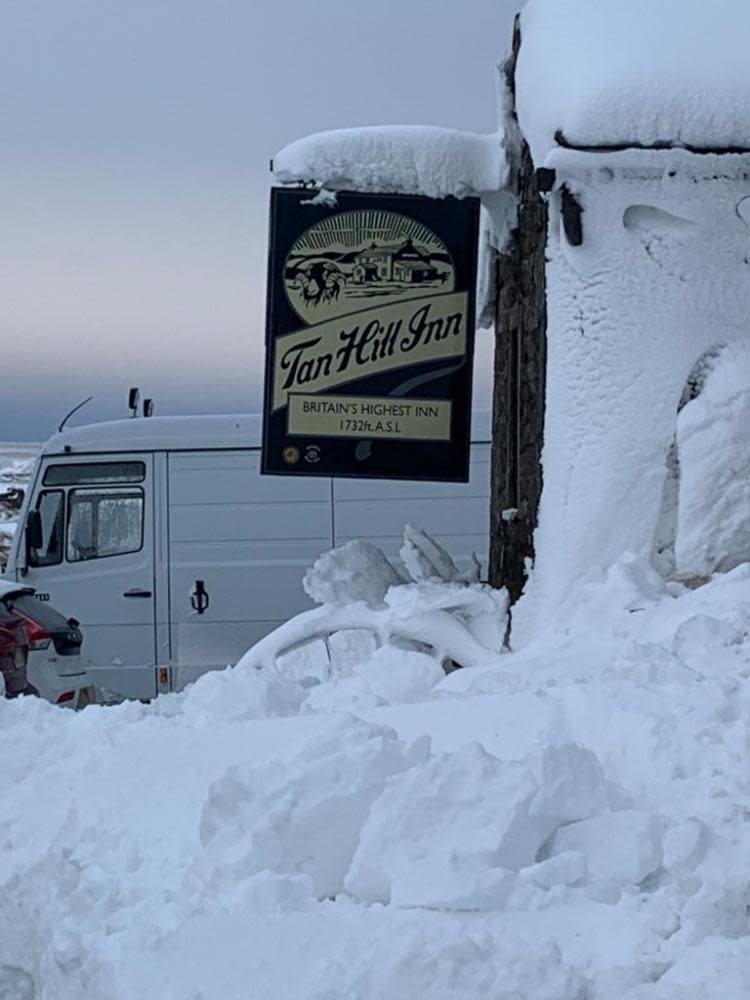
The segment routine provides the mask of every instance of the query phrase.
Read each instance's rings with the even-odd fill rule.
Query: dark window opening
[[[35,567],[53,565],[61,562],[63,553],[64,513],[64,493],[60,490],[50,490],[41,492],[37,501],[37,509],[40,513],[42,533],[42,544],[39,549],[31,548],[28,557],[29,564]]]
[[[73,485],[100,485],[112,483],[134,483],[143,482],[145,478],[145,463],[138,461],[124,461],[52,465],[45,470],[43,481],[44,485],[62,486]]]

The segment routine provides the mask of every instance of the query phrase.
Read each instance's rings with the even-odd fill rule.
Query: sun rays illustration
[[[285,261],[284,282],[289,301],[301,319],[310,324],[388,303],[452,291],[455,285],[453,260],[444,243],[424,224],[395,212],[380,210],[361,210],[337,213],[313,225],[296,240]]]

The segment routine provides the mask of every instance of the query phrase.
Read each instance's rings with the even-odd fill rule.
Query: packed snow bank
[[[5,564],[15,534],[18,515],[36,456],[38,452],[38,446],[32,445],[0,443],[0,565]]]
[[[505,185],[508,169],[500,133],[485,135],[431,126],[375,126],[320,132],[293,142],[276,155],[273,162],[274,175],[280,183],[312,182],[331,190],[420,194],[433,197],[462,196],[498,191]]]
[[[425,762],[429,755],[429,740],[419,740],[411,749],[404,746],[394,730],[347,719],[333,729],[305,743],[298,753],[286,762],[272,761],[231,767],[211,786],[201,819],[199,834],[205,850],[200,859],[200,874],[213,893],[221,889],[236,891],[243,880],[264,872],[308,877],[310,890],[318,899],[339,895],[362,829],[373,802],[381,796],[390,777]]]
[[[346,889],[358,900],[437,909],[490,910],[505,906],[513,890],[536,877],[535,863],[547,840],[560,828],[608,809],[622,797],[610,790],[598,760],[591,752],[575,746],[546,749],[541,760],[505,761],[495,758],[475,743],[462,750],[434,757],[391,781],[362,828],[359,844],[346,880]],[[586,874],[581,866],[573,882],[583,882]]]
[[[313,688],[269,670],[232,670],[205,678],[183,695],[68,714],[34,698],[0,703],[0,995],[35,1000],[156,1000],[164,997],[239,1000],[249,994],[286,1000],[475,1000],[480,996],[542,1000],[662,1000],[699,995],[705,1000],[740,999],[750,994],[750,857],[747,850],[747,720],[750,708],[750,566],[744,565],[694,591],[657,582],[647,564],[630,559],[584,594],[565,631],[544,630],[528,648],[443,677],[417,704],[365,705],[344,710],[305,702],[312,692],[343,688],[367,660]],[[417,602],[461,586],[433,581],[401,587]],[[403,650],[391,649],[394,670]]]
[[[679,475],[675,560],[677,573],[686,576],[705,576],[717,571],[725,571],[750,560],[750,341],[729,344],[713,361],[700,394],[684,406],[677,419],[676,440]]]
[[[517,69],[517,102],[521,128],[530,145],[536,165],[543,165],[559,131],[568,143],[579,146],[624,145],[750,148],[750,79],[747,72],[747,39],[750,35],[750,7],[742,0],[658,0],[576,0],[562,4],[557,0],[530,0],[523,9],[521,24],[522,40]]]

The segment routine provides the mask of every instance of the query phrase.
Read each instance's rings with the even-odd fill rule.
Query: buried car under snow
[[[37,596],[34,588],[8,580],[0,579],[0,627],[6,618],[20,622],[27,637],[28,659],[22,664],[23,654],[14,654],[18,660],[13,688],[18,688],[18,692],[11,692],[6,681],[6,694],[19,693],[37,694],[51,702],[73,708],[81,708],[94,700],[94,694],[80,656],[83,637],[77,621],[64,616],[55,608]],[[25,674],[25,683],[21,684],[21,674]]]

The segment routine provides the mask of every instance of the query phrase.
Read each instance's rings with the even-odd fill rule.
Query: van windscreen
[[[113,483],[129,483],[142,482],[145,478],[145,466],[143,462],[135,461],[124,461],[52,465],[45,470],[43,482],[45,486],[88,485],[97,485]]]

